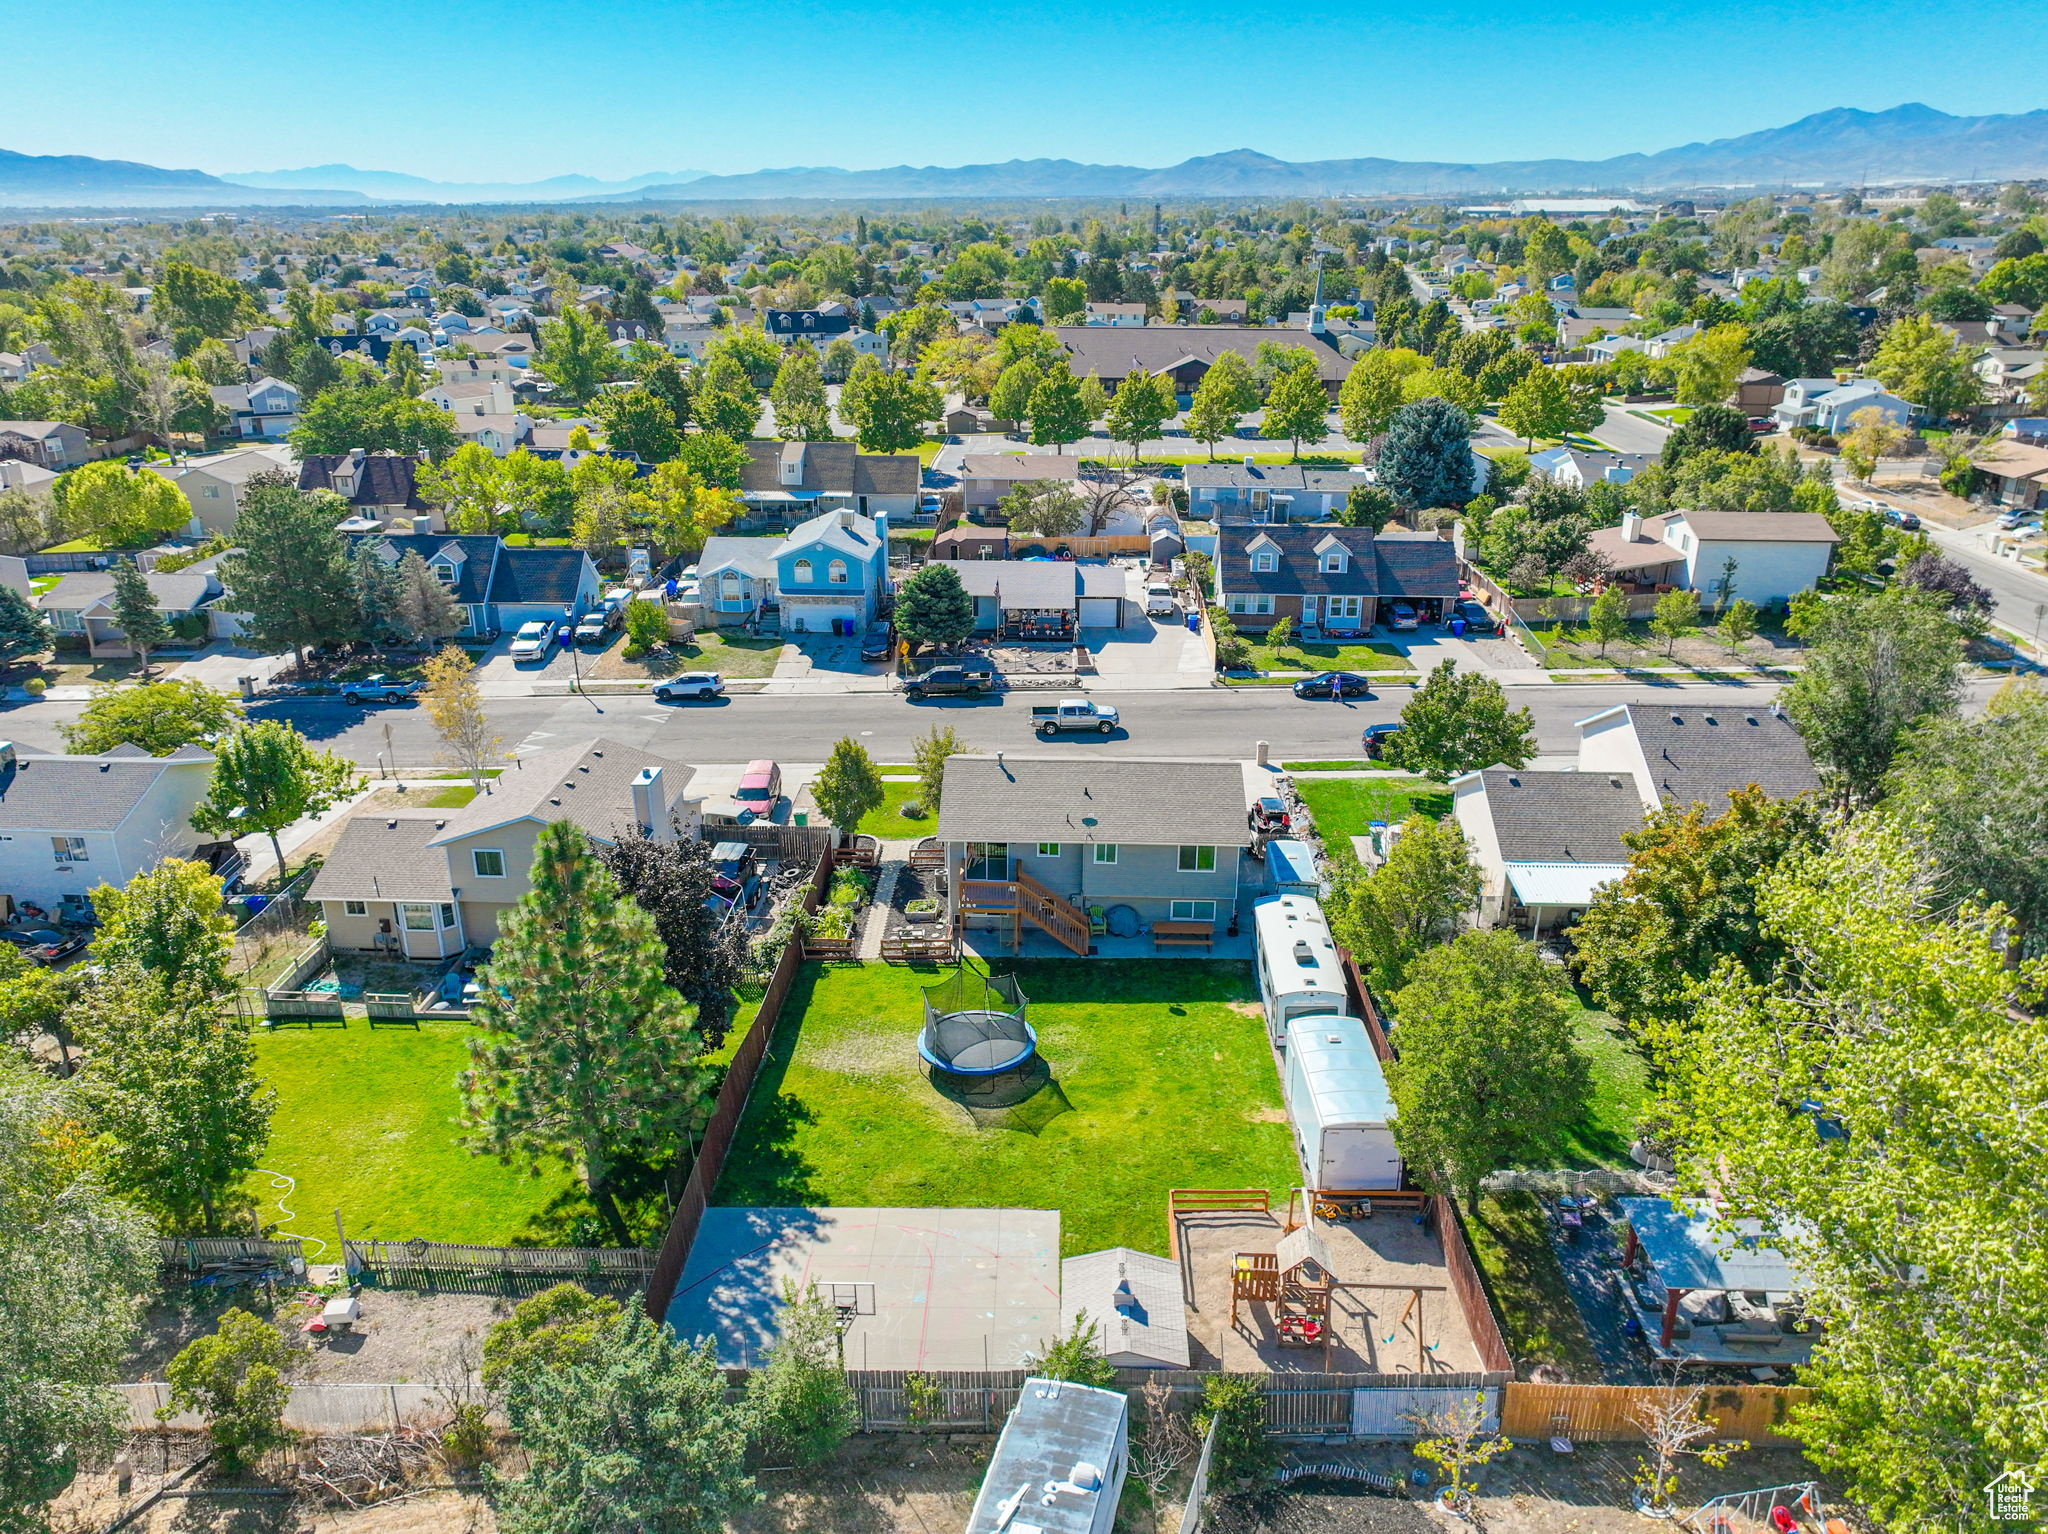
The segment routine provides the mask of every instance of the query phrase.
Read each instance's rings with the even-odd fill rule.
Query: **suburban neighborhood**
[[[1706,1534],[1977,1530],[2017,1521],[2048,1454],[2048,1289],[2035,1271],[2048,935],[2041,783],[2048,738],[2048,180],[1941,176],[1508,194],[714,196],[650,179],[574,202],[512,194],[391,202],[145,203],[89,215],[55,197],[0,204],[0,1296],[0,1527],[99,1531],[886,1531],[1623,1530],[1654,1517]]]

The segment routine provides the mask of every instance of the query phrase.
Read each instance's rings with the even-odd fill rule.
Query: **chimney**
[[[1247,470],[1252,470],[1255,466],[1255,460],[1253,455],[1248,454],[1243,457],[1242,462],[1243,467]]]
[[[643,834],[658,840],[670,839],[662,810],[664,797],[662,789],[662,769],[657,766],[642,769],[631,782],[633,816]]]
[[[849,529],[853,527],[856,514],[851,508],[841,508],[838,513],[838,521],[840,526]]]
[[[421,514],[411,517],[411,528],[414,535],[426,535],[432,532],[432,518],[430,514]]]
[[[1621,524],[1622,537],[1625,543],[1636,541],[1639,532],[1641,519],[1637,512],[1632,510],[1624,512]]]
[[[365,450],[359,447],[351,448],[348,454],[352,467],[359,467],[365,456]]]

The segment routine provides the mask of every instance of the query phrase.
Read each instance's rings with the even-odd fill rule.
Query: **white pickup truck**
[[[1081,697],[1061,699],[1057,703],[1032,704],[1031,709],[1034,727],[1042,737],[1064,732],[1092,730],[1105,734],[1112,733],[1120,723],[1118,709]]]

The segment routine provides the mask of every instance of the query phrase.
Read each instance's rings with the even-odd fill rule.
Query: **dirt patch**
[[[315,1344],[299,1328],[319,1307],[281,1290],[273,1307],[261,1291],[243,1291],[229,1298],[206,1291],[168,1293],[146,1311],[142,1337],[123,1368],[124,1381],[161,1380],[167,1364],[184,1345],[217,1329],[219,1316],[232,1304],[273,1321],[294,1351],[293,1383],[430,1383],[460,1369],[468,1349],[480,1347],[484,1333],[516,1303],[516,1298],[481,1295],[366,1289],[360,1293],[363,1317],[354,1334]]]
[[[1257,1002],[1238,1001],[1225,1003],[1229,1010],[1238,1015],[1249,1017],[1258,1017],[1263,1016],[1263,1007]]]
[[[765,1472],[756,1477],[764,1496],[757,1506],[729,1522],[728,1534],[931,1534],[965,1527],[994,1440],[879,1435],[850,1440],[832,1464],[805,1472]]]
[[[877,1078],[906,1078],[922,1074],[922,1066],[915,1052],[915,1030],[902,1023],[891,1024],[881,1019],[870,1019],[837,1037],[831,1044],[807,1053],[806,1064],[815,1068],[856,1077]]]
[[[1247,1122],[1260,1123],[1288,1123],[1288,1115],[1284,1109],[1272,1108],[1259,1108],[1246,1111],[1243,1116]]]
[[[161,1502],[126,1527],[133,1534],[495,1534],[497,1524],[491,1504],[483,1492],[430,1490],[358,1510],[322,1507],[295,1496],[257,1495],[216,1492]],[[124,1499],[113,1496],[110,1477],[84,1477],[57,1506],[56,1528],[67,1533],[101,1530],[125,1506],[139,1500],[139,1491]]]

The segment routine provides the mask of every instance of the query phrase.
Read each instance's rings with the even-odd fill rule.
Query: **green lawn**
[[[467,783],[438,790],[415,802],[419,807],[434,808],[457,808],[466,806],[475,798],[476,790]]]
[[[1298,464],[1308,467],[1328,467],[1355,464],[1360,461],[1361,449],[1348,449],[1321,451],[1311,449],[1297,458],[1285,451],[1246,454],[1226,450],[1220,443],[1218,453],[1164,454],[1149,456],[1139,465],[1140,469],[1157,466],[1180,466],[1216,463],[1242,463],[1247,456],[1257,465],[1275,465]],[[1083,460],[1084,465],[1102,465],[1106,460],[1090,458]]]
[[[1371,642],[1305,644],[1292,640],[1279,650],[1246,636],[1251,648],[1251,665],[1260,670],[1346,671],[1357,672],[1404,672],[1412,669],[1411,662],[1391,645]]]
[[[942,972],[877,965],[806,966],[791,994],[775,1044],[763,1067],[714,1201],[728,1205],[1005,1206],[1061,1210],[1064,1255],[1120,1244],[1163,1253],[1166,1193],[1176,1187],[1288,1187],[1298,1176],[1248,964],[1168,959],[1117,965],[1076,961],[998,961],[998,972],[1018,974],[1053,1079],[1008,1116],[1011,1127],[983,1127],[932,1086],[915,1052],[923,987]]]
[[[1483,1274],[1511,1355],[1523,1368],[1546,1363],[1562,1368],[1577,1382],[1599,1382],[1601,1370],[1550,1244],[1545,1211],[1536,1197],[1524,1191],[1480,1196],[1478,1211],[1466,1211],[1465,1228],[1474,1257]]]
[[[1394,770],[1383,762],[1370,759],[1310,761],[1283,761],[1280,765],[1282,770],[1290,772],[1363,771],[1389,771]]]
[[[928,812],[917,818],[907,818],[899,812],[904,804],[922,801],[922,789],[918,782],[884,782],[883,787],[885,796],[884,803],[861,820],[856,828],[858,833],[871,835],[884,840],[920,839],[931,834],[936,824],[936,817]]]
[[[1309,808],[1316,827],[1332,857],[1340,862],[1353,859],[1349,837],[1364,833],[1372,819],[1396,823],[1418,813],[1435,820],[1449,813],[1452,797],[1447,789],[1426,780],[1404,776],[1390,779],[1311,779],[1296,782],[1296,790]]]
[[[671,646],[671,653],[680,657],[680,670],[716,670],[726,677],[766,677],[772,675],[784,643],[779,637],[701,629],[693,642]]]
[[[1589,1062],[1593,1095],[1587,1114],[1570,1130],[1566,1166],[1570,1168],[1603,1167],[1633,1169],[1635,1164],[1627,1153],[1648,1093],[1648,1065],[1642,1053],[1622,1024],[1605,1012],[1581,1008],[1574,1020],[1574,1040]]]
[[[456,1142],[459,1095],[455,1080],[468,1063],[466,1024],[424,1022],[418,1030],[352,1024],[347,1028],[258,1030],[255,1039],[256,1068],[279,1095],[262,1167],[297,1178],[296,1191],[282,1196],[297,1218],[284,1223],[285,1233],[327,1239],[326,1260],[334,1260],[334,1213],[338,1209],[351,1236],[488,1244],[564,1243],[572,1221],[588,1210],[566,1168],[551,1168],[537,1177],[462,1150]],[[258,1173],[249,1181],[265,1222],[282,1220],[270,1178]]]

